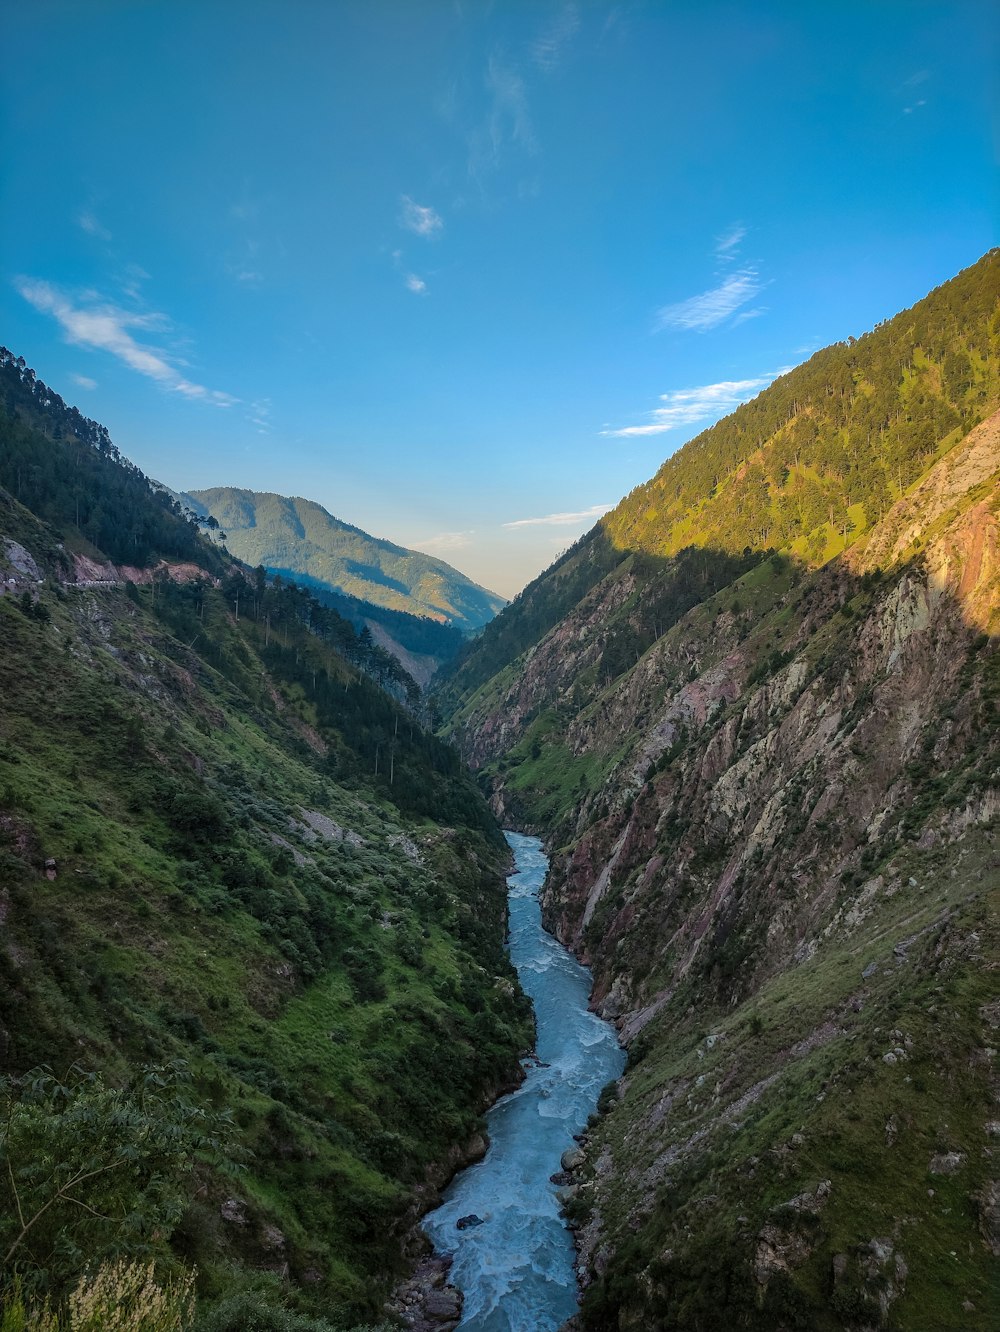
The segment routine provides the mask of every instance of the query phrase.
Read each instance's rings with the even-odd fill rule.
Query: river
[[[438,1252],[455,1256],[449,1280],[464,1293],[464,1312],[460,1328],[469,1332],[552,1332],[577,1310],[574,1240],[562,1219],[550,1175],[560,1170],[560,1159],[586,1125],[604,1085],[621,1075],[625,1060],[612,1026],[588,1011],[592,976],[542,925],[538,895],[549,864],[538,839],[514,833],[506,833],[517,867],[509,877],[510,955],[524,989],[534,1004],[537,1027],[536,1056],[526,1063],[526,1078],[518,1089],[497,1102],[487,1116],[490,1145],[484,1160],[459,1173],[446,1191],[442,1205],[425,1218],[423,1225]],[[455,1222],[473,1214],[483,1221],[459,1231]]]

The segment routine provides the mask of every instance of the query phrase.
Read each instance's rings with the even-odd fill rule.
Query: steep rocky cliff
[[[831,527],[773,544],[775,518],[795,484],[794,439],[805,437],[794,412],[770,437],[750,437],[713,492],[722,495],[758,464],[775,481],[765,518],[709,500],[700,510],[718,535],[704,546],[677,547],[677,524],[642,518],[660,499],[634,495],[528,594],[519,614],[543,622],[534,640],[503,660],[503,616],[492,630],[495,676],[466,662],[467,689],[449,686],[454,732],[489,781],[497,811],[547,834],[553,858],[544,906],[551,926],[594,967],[596,1004],[620,1024],[630,1068],[591,1137],[571,1211],[579,1231],[586,1296],[581,1320],[587,1328],[987,1328],[995,1325],[998,1223],[996,1067],[1000,765],[1000,417],[976,411],[942,434],[893,501],[851,518],[831,559]],[[537,607],[564,599],[558,579],[584,583],[582,594],[549,627]],[[718,532],[736,520],[767,535],[727,548]],[[818,448],[832,458],[855,447],[849,423]],[[981,386],[987,413],[997,404],[995,363],[987,353]],[[798,412],[819,418],[793,383],[781,390]],[[972,322],[995,329],[994,294]],[[926,317],[911,311],[910,326],[930,344]],[[645,533],[629,550],[622,532]],[[700,455],[722,448],[702,436]],[[847,394],[865,391],[860,370]]]

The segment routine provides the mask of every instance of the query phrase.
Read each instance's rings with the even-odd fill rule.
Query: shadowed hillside
[[[458,1163],[482,1148],[479,1113],[518,1073],[518,1054],[530,1041],[530,1018],[504,951],[506,844],[454,750],[421,727],[413,688],[394,660],[304,589],[248,570],[202,539],[176,505],[115,451],[105,432],[75,415],[13,357],[2,364],[6,413],[0,416],[0,975],[0,1245],[4,1285],[17,1276],[30,1297],[61,1296],[87,1271],[118,1255],[156,1262],[160,1275],[197,1269],[199,1307],[229,1330],[274,1305],[269,1325],[316,1332],[379,1319],[384,1297],[415,1256],[414,1220]],[[325,1321],[289,1321],[296,1309]]]
[[[581,1326],[595,1329],[992,1328],[997,1318],[995,1259],[1000,1253],[999,1191],[990,1148],[997,1094],[995,969],[1000,955],[997,773],[1000,757],[1000,387],[995,253],[867,336],[822,352],[681,450],[488,627],[441,686],[450,726],[504,818],[545,834],[553,858],[544,907],[549,924],[593,966],[598,1008],[618,1022],[631,1062],[590,1137],[569,1210],[578,1231],[586,1289]]]

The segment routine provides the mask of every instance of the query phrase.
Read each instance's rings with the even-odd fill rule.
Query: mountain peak
[[[449,623],[468,634],[478,631],[506,604],[503,598],[478,584],[442,560],[375,536],[337,517],[315,500],[233,487],[216,487],[191,491],[184,497],[201,516],[213,515],[227,534],[227,547],[242,560],[318,588],[355,597],[384,608]]]

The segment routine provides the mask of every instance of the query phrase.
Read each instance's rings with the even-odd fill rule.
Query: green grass
[[[975,959],[995,956],[1000,945],[993,857],[988,836],[976,839],[962,874],[925,890],[909,889],[879,903],[876,929],[838,930],[811,960],[770,980],[734,1011],[703,1009],[684,1017],[684,994],[639,1037],[626,1100],[598,1128],[591,1159],[608,1143],[618,1163],[613,1186],[597,1186],[604,1225],[624,1255],[619,1277],[669,1248],[673,1257],[645,1297],[641,1308],[678,1319],[684,1290],[700,1291],[708,1258],[704,1245],[706,1207],[716,1233],[739,1237],[726,1281],[749,1268],[760,1228],[786,1202],[825,1178],[833,1182],[829,1200],[808,1232],[810,1251],[793,1273],[795,1287],[810,1304],[810,1328],[840,1328],[828,1300],[833,1257],[877,1237],[889,1237],[910,1269],[887,1326],[925,1331],[959,1325],[972,1331],[992,1327],[997,1311],[989,1255],[979,1239],[974,1195],[986,1180],[985,1123],[992,1113],[990,1070],[975,1052],[990,1040],[979,1011],[994,995],[989,975]],[[903,878],[935,879],[934,865],[910,852],[896,866]],[[966,1161],[954,1176],[929,1175],[931,1156],[960,1150]],[[653,1192],[644,1176],[674,1143],[683,1149]],[[794,1055],[795,1046],[827,1023],[836,1034],[808,1052]],[[759,1099],[737,1115],[727,1111],[747,1090],[767,1081]],[[729,1315],[749,1316],[752,1290],[741,1286]],[[654,1132],[653,1109],[671,1088],[676,1099]],[[922,930],[900,964],[892,948]],[[890,1065],[881,1056],[900,1045],[906,1057]],[[857,1290],[867,1289],[861,1269],[848,1269]],[[879,969],[865,981],[861,973],[872,960]],[[606,1292],[592,1296],[593,1310],[602,1309]],[[656,1282],[667,1281],[659,1307]]]
[[[365,779],[339,785],[289,722],[296,710],[314,724],[321,720],[297,680],[264,687],[255,626],[235,627],[217,593],[206,596],[207,655],[184,647],[154,614],[149,592],[55,593],[43,590],[52,623],[35,623],[7,598],[0,599],[0,688],[7,703],[0,724],[0,835],[8,948],[0,952],[0,1016],[11,1068],[76,1061],[119,1078],[138,1060],[184,1056],[203,1098],[232,1109],[251,1159],[241,1176],[206,1175],[174,1237],[176,1252],[199,1267],[201,1292],[209,1300],[240,1288],[248,1272],[275,1261],[262,1239],[267,1223],[281,1229],[298,1304],[345,1324],[377,1314],[387,1286],[402,1267],[402,1227],[417,1186],[441,1173],[454,1145],[470,1138],[493,1091],[517,1070],[516,1055],[531,1041],[527,1008],[508,983],[512,974],[502,949],[504,898],[499,847],[479,830],[405,815]],[[366,839],[361,849],[299,835],[290,823],[314,808]],[[218,1206],[234,1194],[247,1204],[246,1228],[221,1221]],[[401,832],[418,842],[423,864],[413,862],[388,840]],[[271,840],[277,833],[311,862],[300,866]],[[57,860],[54,882],[41,873],[47,857]],[[330,653],[323,668],[350,674]],[[327,744],[345,746],[344,738],[327,728]],[[270,702],[274,689],[284,696],[284,712]],[[23,540],[38,534],[25,518]]]

